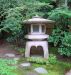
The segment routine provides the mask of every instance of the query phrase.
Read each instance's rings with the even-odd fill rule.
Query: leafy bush
[[[46,13],[50,11],[53,9],[53,5],[48,4],[50,3],[45,3],[41,2],[38,0],[28,0],[30,1],[26,0],[0,0],[0,16],[1,14],[0,19],[0,36],[2,33],[2,37],[4,37],[3,33],[1,32],[6,32],[6,34],[5,34],[8,42],[13,42],[11,41],[16,42],[16,41],[19,42],[17,40],[21,38],[24,38],[25,33],[26,35],[26,30],[25,25],[22,25],[23,20],[26,19],[30,18],[35,15],[38,14],[39,15],[47,18],[48,14]]]
[[[52,0],[37,0],[41,2],[46,2],[47,3],[52,2]]]
[[[43,64],[47,63],[46,62],[46,59],[39,57],[30,57],[26,59],[28,60],[27,61],[34,63]]]
[[[47,61],[47,65],[48,63],[51,64],[56,64],[57,60],[55,55],[51,54],[50,55]]]
[[[25,53],[25,48],[19,47],[18,47],[15,45],[13,45],[13,49],[17,51],[22,55],[26,54]]]
[[[61,55],[64,55],[69,57],[70,55],[71,57],[71,34],[67,33],[66,35],[65,33],[65,36],[62,41],[62,44],[58,50]]]
[[[48,59],[47,59],[39,57],[31,57],[27,58],[27,61],[34,63],[43,64],[55,64],[57,60],[56,61],[56,56],[52,54],[51,53]]]
[[[68,25],[71,25],[71,23],[69,19],[70,19],[71,15],[70,11],[71,13],[71,10],[66,9],[68,8],[63,7],[59,7],[60,8],[56,8],[54,11],[53,9],[51,13],[48,14],[50,14],[49,17],[50,18],[56,21],[56,23],[51,36],[50,35],[49,42],[50,42],[54,44],[54,46],[57,46],[59,48],[58,51],[61,55],[71,56],[71,37],[70,39],[71,35],[69,31]]]
[[[55,30],[54,28],[51,36],[50,36],[48,41],[51,42],[53,42],[54,46],[58,46],[59,44],[60,42],[61,44],[62,37],[61,37],[63,34],[61,30],[62,29],[57,28]]]
[[[25,53],[25,49],[23,48],[18,48],[18,52],[23,56]]]
[[[17,62],[18,61],[14,60],[9,59],[11,60],[3,59],[0,58],[0,75],[17,75],[17,73],[13,72],[18,68],[15,66],[10,66],[16,64]]]

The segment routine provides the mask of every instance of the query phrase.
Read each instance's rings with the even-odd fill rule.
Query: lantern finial
[[[41,17],[36,14],[33,18],[39,18]]]

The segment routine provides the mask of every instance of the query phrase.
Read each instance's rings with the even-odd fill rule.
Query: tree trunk
[[[66,8],[68,3],[67,1],[69,0],[56,0],[56,5],[57,3],[58,7],[60,7],[64,5]]]
[[[65,7],[67,7],[67,2],[68,4],[67,0],[65,0]]]

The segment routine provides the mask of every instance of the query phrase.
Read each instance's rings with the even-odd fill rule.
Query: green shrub
[[[18,61],[14,60],[9,59],[11,60],[3,59],[0,58],[0,75],[17,75],[17,73],[13,72],[18,68],[15,66],[10,66],[16,64],[17,62]]]
[[[71,56],[71,34],[67,33],[66,35],[65,33],[65,36],[62,40],[62,44],[58,50],[58,52],[62,55],[69,56],[67,57]]]
[[[34,63],[43,64],[55,64],[57,60],[56,61],[56,56],[52,54],[51,53],[48,59],[47,59],[39,57],[31,57],[27,58],[27,61]]]
[[[23,48],[18,48],[18,51],[22,54],[26,53],[25,52],[25,49]]]
[[[24,55],[25,53],[25,48],[14,46],[13,45],[13,49],[18,51],[21,55]]]
[[[58,51],[61,55],[70,56],[71,56],[71,35],[69,31],[69,25],[71,25],[71,21],[70,20],[71,16],[71,12],[70,14],[71,10],[67,9],[65,8],[67,7],[58,7],[60,8],[56,8],[54,11],[53,9],[51,13],[49,13],[49,18],[53,19],[54,21],[55,19],[56,24],[55,25],[51,36],[49,40],[49,42],[53,43],[55,47],[56,46],[59,48]]]
[[[30,57],[26,59],[28,60],[27,61],[34,63],[43,64],[47,63],[46,62],[46,59],[39,57]]]
[[[47,61],[47,65],[48,63],[51,64],[56,64],[57,60],[55,55],[51,54],[50,55]]]

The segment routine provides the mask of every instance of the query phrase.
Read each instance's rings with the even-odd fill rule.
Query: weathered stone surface
[[[21,58],[19,57],[15,57],[14,60],[19,60]]]
[[[30,67],[32,65],[29,63],[22,63],[21,66],[24,67]]]
[[[8,53],[4,55],[7,57],[15,57],[15,54],[11,53]]]
[[[43,74],[47,74],[48,73],[47,70],[41,67],[36,68],[34,70],[38,73]]]
[[[71,70],[65,74],[66,75],[71,75]]]
[[[30,57],[31,53],[30,55],[30,48],[32,48],[34,46],[36,50],[39,46],[43,48],[43,52],[44,58],[47,58],[47,60],[49,55],[48,48],[48,42],[46,41],[27,41],[26,43],[25,56],[26,57]],[[41,51],[41,50],[40,49],[40,51]]]
[[[37,73],[33,72],[27,72],[26,75],[39,75]]]

